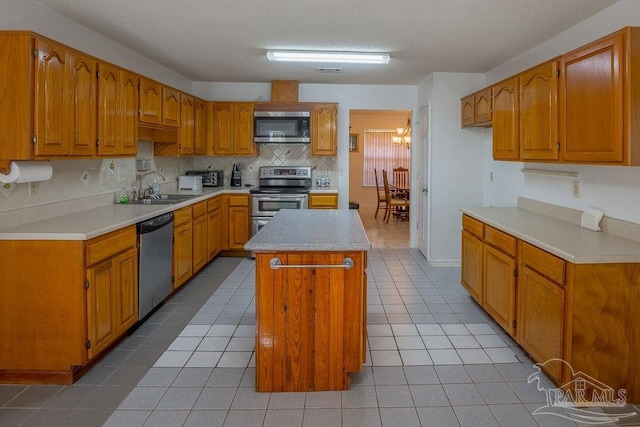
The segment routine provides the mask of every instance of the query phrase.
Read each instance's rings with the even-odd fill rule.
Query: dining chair
[[[408,169],[403,167],[393,168],[393,184],[396,188],[408,190],[410,186],[409,183]]]
[[[409,206],[410,204],[408,199],[402,198],[393,198],[391,193],[386,170],[383,170],[383,181],[384,189],[386,200],[386,208],[384,220],[387,224],[392,214],[392,210],[395,209],[397,210],[403,208],[406,210],[403,213],[408,215]]]
[[[374,167],[374,173],[376,186],[377,196],[377,204],[376,211],[374,217],[375,218],[377,218],[378,212],[381,207],[385,208],[385,212],[386,212],[386,208],[387,198],[386,198],[384,189],[379,186],[377,171]]]

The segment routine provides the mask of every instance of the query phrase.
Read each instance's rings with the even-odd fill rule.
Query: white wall
[[[579,165],[556,165],[510,162],[494,162],[491,157],[491,132],[483,137],[485,166],[484,181],[484,205],[515,206],[519,195],[547,202],[582,210],[592,206],[604,210],[608,216],[640,223],[640,167],[587,166]],[[563,54],[626,26],[640,26],[640,3],[636,0],[622,0],[570,29],[488,72],[486,76],[486,85],[496,82],[559,55]],[[524,166],[534,168],[572,171],[579,172],[580,198],[573,198],[572,179],[521,174],[520,169]],[[490,181],[490,172],[493,172],[493,182]]]
[[[429,183],[429,261],[438,265],[454,265],[460,262],[460,247],[461,207],[478,206],[482,204],[483,189],[482,184],[483,165],[482,158],[483,152],[482,135],[487,131],[483,129],[460,129],[460,98],[484,86],[484,75],[478,74],[450,73],[433,73],[419,87],[419,105],[430,104],[431,116],[430,130]]]
[[[118,65],[135,72],[187,92],[192,92],[192,82],[183,76],[107,38],[55,13],[42,4],[32,0],[0,0],[0,30],[30,30],[105,61]]]

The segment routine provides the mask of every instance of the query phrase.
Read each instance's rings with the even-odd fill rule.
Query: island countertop
[[[245,249],[251,251],[359,251],[371,249],[371,245],[357,211],[344,209],[338,210],[309,209],[305,210],[286,209],[280,211],[254,236],[245,245]]]

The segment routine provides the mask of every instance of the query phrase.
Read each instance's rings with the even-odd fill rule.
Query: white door
[[[418,238],[418,248],[427,259],[429,259],[428,252],[428,235],[429,223],[428,219],[429,211],[428,204],[429,196],[428,192],[429,172],[430,137],[429,128],[430,112],[429,103],[419,109],[418,151],[419,158],[418,161],[418,172],[417,176],[418,188],[417,198],[418,210],[418,220],[417,224]]]

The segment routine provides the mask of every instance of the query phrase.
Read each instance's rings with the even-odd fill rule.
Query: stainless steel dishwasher
[[[137,224],[139,255],[138,293],[139,303],[139,320],[143,319],[171,293],[172,289],[173,213],[168,213]]]

